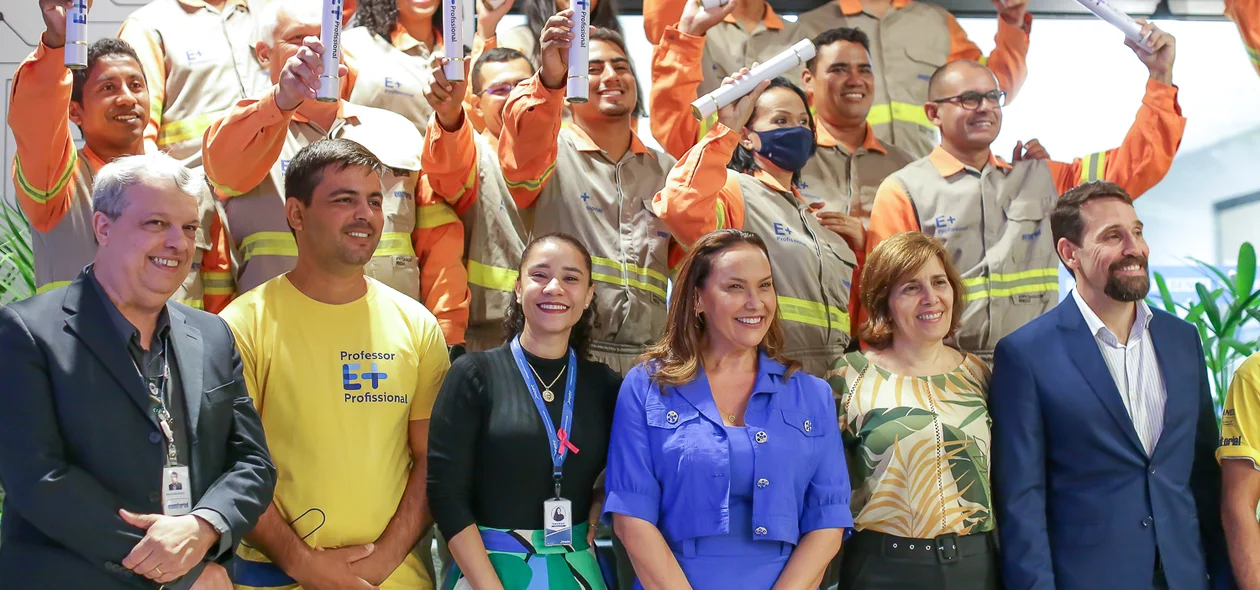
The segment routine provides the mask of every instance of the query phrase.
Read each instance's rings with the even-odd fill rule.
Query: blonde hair
[[[965,288],[943,245],[938,241],[920,232],[915,231],[900,233],[880,242],[867,259],[861,274],[861,291],[859,300],[867,316],[858,329],[858,336],[861,341],[874,348],[883,348],[891,344],[894,336],[895,326],[889,303],[893,288],[918,272],[934,257],[941,263],[953,291],[952,314],[948,336],[952,336],[959,326],[964,305]]]
[[[758,236],[750,232],[734,229],[724,229],[709,233],[695,243],[680,266],[671,297],[665,331],[661,339],[640,357],[640,361],[647,363],[653,381],[662,386],[684,384],[693,380],[699,372],[701,362],[700,351],[705,331],[705,320],[696,313],[696,300],[698,291],[703,288],[713,269],[713,261],[719,254],[740,245],[753,245],[769,258],[765,242]],[[784,337],[777,311],[760,345],[761,350],[773,359],[787,366],[785,378],[802,367],[800,363],[783,356]]]

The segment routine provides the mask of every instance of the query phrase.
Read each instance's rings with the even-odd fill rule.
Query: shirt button
[[[760,488],[765,488],[769,486],[769,480],[765,478],[762,478],[757,481],[757,486]]]
[[[764,527],[757,527],[755,530],[755,534],[758,536],[764,536],[768,534],[768,530]]]
[[[763,444],[768,441],[768,434],[764,431],[758,431],[755,436],[756,443]]]
[[[807,433],[812,432],[812,424],[810,420],[805,420],[803,424],[804,431]]]
[[[679,419],[678,413],[671,411],[667,413],[666,418],[667,422],[671,424],[676,424]]]
[[[1153,468],[1149,471],[1150,475],[1155,475],[1156,472],[1155,469],[1154,470]]]
[[[1153,523],[1153,517],[1147,516],[1149,517],[1144,518],[1142,522],[1143,527],[1150,527]]]
[[[149,436],[150,442],[154,444],[160,444],[162,437],[159,433],[155,432],[151,432]]]

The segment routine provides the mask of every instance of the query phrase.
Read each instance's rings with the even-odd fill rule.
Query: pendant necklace
[[[560,379],[564,374],[567,369],[567,366],[563,366],[560,372],[552,382],[543,386],[542,398],[547,402],[552,402],[555,398],[552,388]],[[544,381],[533,366],[532,363],[527,363],[535,376],[539,384],[543,384]]]

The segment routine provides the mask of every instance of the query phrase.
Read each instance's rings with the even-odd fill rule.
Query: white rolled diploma
[[[87,52],[88,46],[85,32],[87,20],[88,8],[87,0],[73,0],[70,10],[66,13],[64,56],[64,65],[68,68],[74,70],[86,68],[87,62]]]
[[[574,0],[570,5],[574,9],[573,24],[574,38],[571,43],[568,54],[568,71],[566,91],[566,98],[569,103],[586,103],[589,97],[589,64],[590,0]]]
[[[727,5],[732,0],[701,0],[701,3],[704,10],[709,11],[717,10]]]
[[[443,40],[444,50],[448,61],[443,67],[443,73],[448,81],[460,81],[464,79],[464,0],[444,0],[444,5],[442,18]]]
[[[341,52],[340,39],[342,24],[343,0],[323,0],[322,17],[320,39],[325,48],[322,57],[323,72],[319,77],[320,86],[317,92],[317,100],[323,102],[337,102],[340,97],[340,82],[338,72]]]
[[[1142,36],[1142,25],[1125,13],[1114,7],[1105,0],[1076,0],[1100,18],[1118,29],[1130,40],[1142,47],[1146,52],[1150,53],[1151,49],[1148,42],[1148,36]]]
[[[766,62],[759,65],[751,70],[748,76],[728,85],[724,85],[694,101],[691,106],[693,114],[698,120],[704,120],[713,115],[719,110],[735,102],[752,91],[760,83],[782,75],[813,58],[817,51],[811,40],[803,39]]]

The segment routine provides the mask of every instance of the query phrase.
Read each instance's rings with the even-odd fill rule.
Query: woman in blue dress
[[[841,544],[844,528],[852,526],[849,483],[833,397],[826,383],[799,370],[800,364],[783,357],[774,283],[764,241],[748,231],[729,229],[712,232],[696,243],[683,263],[675,283],[666,333],[625,379],[616,405],[607,468],[605,513],[612,513],[615,530],[627,549],[638,578],[637,589],[815,589]]]

